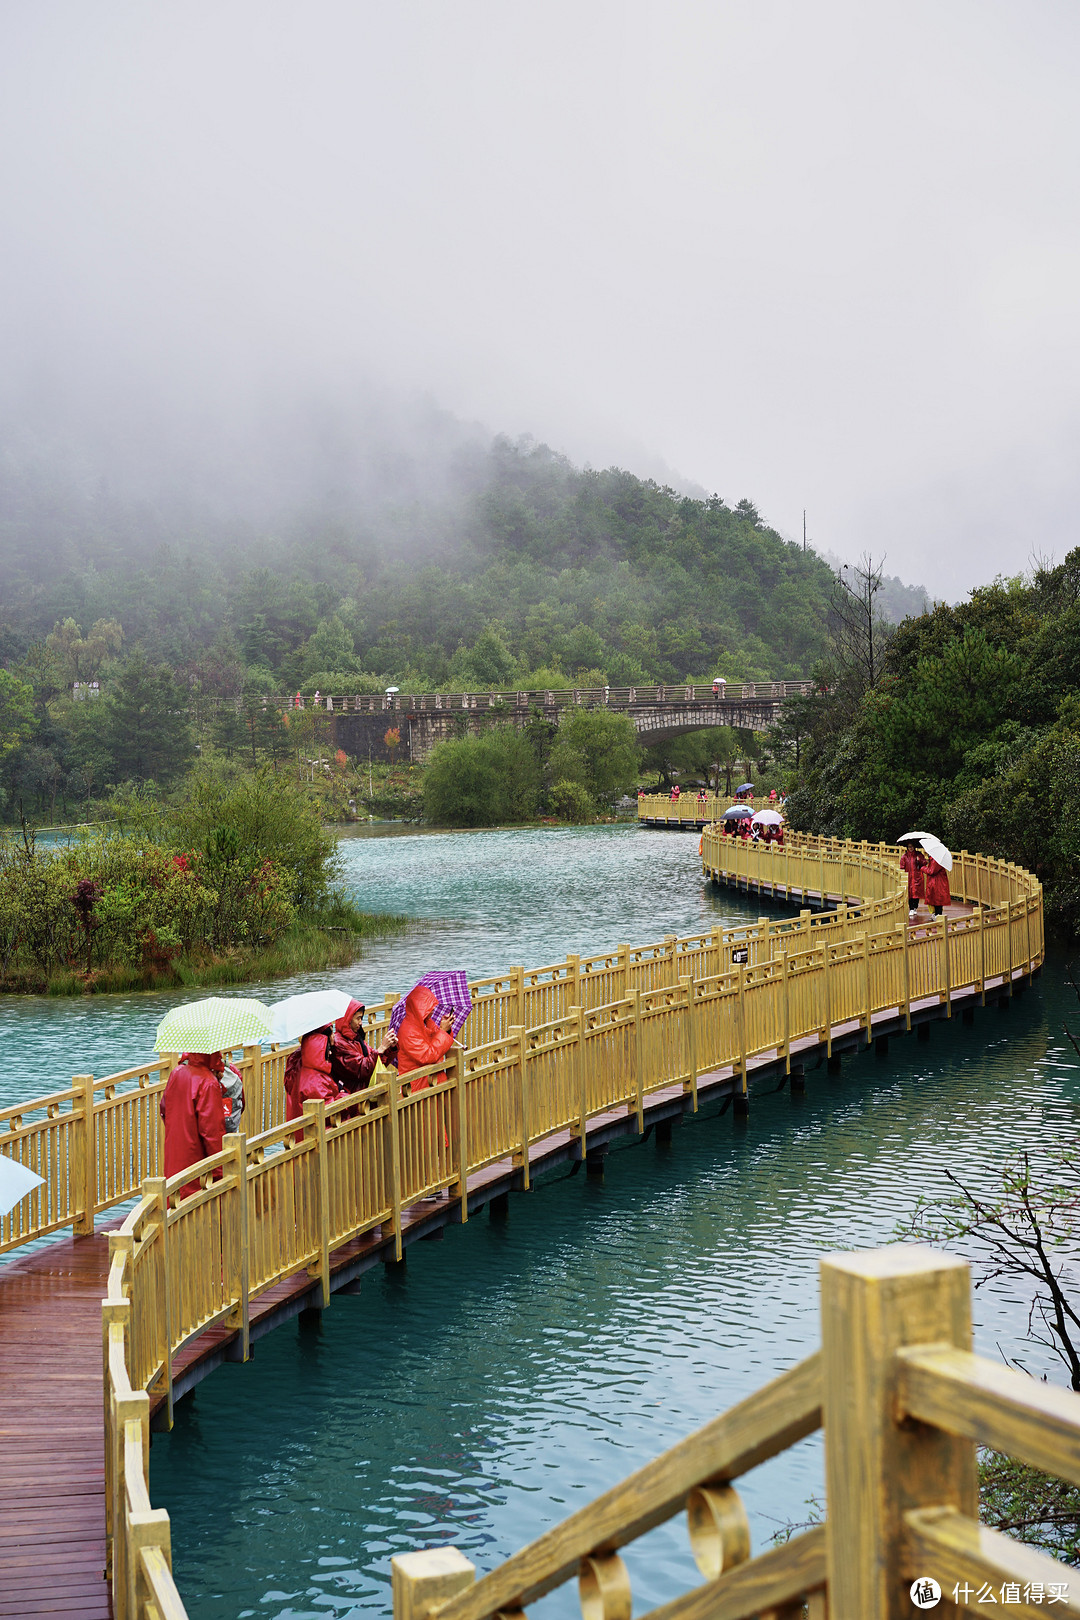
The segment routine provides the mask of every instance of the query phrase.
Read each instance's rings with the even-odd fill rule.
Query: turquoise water
[[[480,1217],[435,1243],[413,1245],[404,1270],[369,1273],[360,1296],[335,1300],[317,1328],[290,1324],[260,1343],[251,1365],[222,1367],[179,1407],[174,1432],[154,1438],[151,1498],[172,1514],[175,1571],[193,1620],[388,1614],[391,1554],[451,1541],[484,1570],[817,1345],[816,1271],[821,1252],[887,1242],[920,1193],[942,1187],[947,1166],[979,1184],[1015,1149],[1076,1135],[1080,1076],[1061,1027],[1075,1004],[1053,959],[1041,982],[1007,1012],[979,1011],[974,1028],[935,1024],[929,1044],[896,1040],[888,1058],[847,1060],[840,1078],[810,1072],[805,1099],[782,1092],[754,1100],[748,1124],[714,1114],[680,1126],[669,1149],[650,1142],[612,1152],[603,1185],[561,1171],[512,1201],[505,1224]],[[622,939],[637,943],[747,912],[702,888],[691,837],[614,829],[358,840],[347,850],[351,874],[365,900],[435,918],[418,937],[379,944],[356,976],[365,989],[397,986],[435,959],[480,973],[514,960],[533,964]],[[743,1488],[758,1550],[783,1522],[806,1518],[806,1500],[820,1489],[820,1444],[813,1438],[748,1477]],[[697,1580],[678,1519],[627,1550],[637,1613]],[[1004,1281],[976,1293],[978,1346],[989,1355],[1022,1353],[1032,1369],[1059,1376],[1051,1362],[1022,1348],[1027,1301]],[[535,1606],[538,1615],[577,1614],[572,1586]]]

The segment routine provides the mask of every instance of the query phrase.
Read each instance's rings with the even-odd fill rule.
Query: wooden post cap
[[[456,1547],[446,1546],[397,1556],[391,1559],[394,1620],[420,1620],[436,1605],[441,1604],[473,1584],[475,1577],[475,1567]]]
[[[870,1281],[877,1280],[884,1281],[913,1275],[955,1270],[969,1270],[968,1261],[923,1244],[911,1243],[898,1243],[875,1249],[853,1251],[829,1254],[821,1260],[821,1269],[842,1272]]]

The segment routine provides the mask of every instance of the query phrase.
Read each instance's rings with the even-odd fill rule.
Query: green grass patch
[[[279,939],[251,950],[235,949],[220,954],[191,952],[168,961],[135,965],[126,963],[106,964],[86,974],[67,968],[43,976],[34,970],[12,973],[0,981],[0,992],[61,996],[126,993],[167,988],[205,989],[284,978],[307,972],[350,966],[357,958],[364,940],[405,931],[415,920],[400,915],[363,913],[346,902],[338,902],[317,920],[296,920]]]

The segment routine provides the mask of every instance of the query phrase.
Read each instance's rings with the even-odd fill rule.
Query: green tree
[[[34,710],[34,692],[31,684],[0,668],[0,760],[20,749],[34,732],[37,722]]]
[[[206,851],[210,862],[242,861],[252,872],[267,859],[287,873],[287,901],[301,913],[312,913],[325,904],[338,870],[335,839],[322,828],[318,808],[290,778],[264,764],[256,773],[222,765],[202,765],[193,772],[182,804],[173,811],[166,822],[171,843],[181,851]]]
[[[551,781],[566,780],[579,782],[596,802],[606,802],[629,790],[636,780],[639,767],[640,751],[633,723],[628,716],[604,709],[574,708],[564,712],[548,763]]]
[[[99,619],[93,625],[88,635],[84,637],[75,618],[68,617],[58,622],[46,640],[46,646],[63,672],[68,684],[93,681],[98,675],[108,655],[119,651],[123,637],[121,624],[114,620]]]
[[[105,699],[106,711],[105,735],[116,780],[154,780],[165,785],[175,780],[190,762],[195,751],[188,717],[186,695],[180,692],[168,666],[151,664],[140,650],[123,668]]]
[[[424,782],[424,807],[426,819],[441,826],[486,826],[528,821],[537,814],[541,777],[540,766],[530,740],[511,726],[498,726],[481,736],[442,742],[433,751]]]

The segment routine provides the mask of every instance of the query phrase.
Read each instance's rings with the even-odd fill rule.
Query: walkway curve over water
[[[399,1081],[371,1090],[368,1113],[349,1121],[344,1106],[310,1107],[302,1131],[274,1123],[203,1167],[221,1177],[175,1209],[167,1206],[174,1189],[150,1175],[137,1208],[111,1239],[107,1305],[107,1467],[117,1614],[142,1614],[145,1595],[155,1591],[164,1614],[184,1613],[169,1586],[167,1517],[150,1513],[146,1487],[146,1430],[152,1402],[167,1412],[175,1374],[196,1362],[245,1357],[254,1328],[327,1298],[385,1252],[520,1185],[551,1155],[596,1157],[611,1138],[696,1109],[700,1093],[720,1091],[744,1109],[755,1081],[798,1075],[807,1052],[877,1039],[1026,981],[1042,962],[1041,896],[1037,882],[1016,868],[972,856],[959,858],[953,885],[978,913],[907,937],[905,884],[893,849],[792,838],[783,856],[754,850],[771,868],[737,870],[751,853],[707,832],[704,859],[712,874],[820,904],[840,900],[835,912],[752,925],[532,971],[514,970],[478,985],[476,1044],[428,1090],[407,1096]],[[69,1221],[92,1186],[99,1208],[123,1196],[120,1164],[156,1152],[156,1102],[168,1065],[166,1059],[101,1083],[112,1090],[93,1106],[94,1133],[88,1131],[90,1093],[52,1098],[45,1120],[10,1130],[12,1148],[35,1141],[55,1175],[54,1225],[66,1192]],[[272,1112],[283,1054],[247,1054],[254,1112]]]

